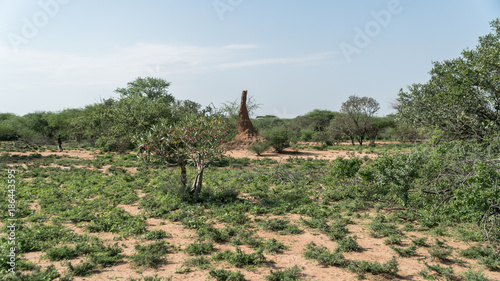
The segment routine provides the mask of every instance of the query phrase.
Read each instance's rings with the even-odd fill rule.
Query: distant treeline
[[[131,142],[135,135],[145,133],[154,125],[168,125],[180,120],[189,115],[200,114],[208,110],[218,110],[214,108],[204,108],[198,103],[187,100],[177,100],[167,92],[169,83],[161,79],[155,78],[139,78],[129,84],[127,88],[119,88],[120,97],[116,99],[109,99],[83,108],[67,109],[57,112],[35,112],[20,116],[8,113],[0,113],[0,141],[20,141],[35,145],[47,145],[54,144],[59,134],[64,142],[72,142],[76,145],[98,147],[106,151],[122,151],[134,148]],[[358,143],[359,137],[353,138],[343,132],[339,122],[344,120],[345,113],[316,109],[302,116],[290,119],[282,119],[272,115],[258,116],[252,120],[255,128],[260,134],[273,130],[286,129],[288,137],[291,142],[301,141],[310,142],[319,142],[329,144],[346,141]],[[423,137],[417,130],[411,130],[397,121],[395,115],[389,115],[385,117],[371,116],[366,128],[366,134],[361,139],[370,141],[385,140],[415,141]],[[234,106],[235,102],[224,104],[219,110],[230,126],[227,127],[236,129],[237,115],[238,108]],[[151,84],[159,86],[152,90]],[[146,94],[149,88],[150,95]]]

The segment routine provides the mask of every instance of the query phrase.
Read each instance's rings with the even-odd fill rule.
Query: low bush
[[[136,245],[134,254],[130,256],[131,261],[135,266],[144,267],[148,267],[155,268],[166,261],[165,257],[168,252],[169,254],[171,247],[169,244],[164,241],[158,241],[144,246],[140,245]]]
[[[262,250],[258,250],[255,252],[250,254],[246,254],[240,249],[236,247],[236,252],[232,252],[229,250],[215,254],[213,257],[214,260],[219,261],[226,261],[233,265],[237,267],[252,266],[256,266],[261,264],[266,261],[266,257],[262,254]]]
[[[286,148],[290,146],[290,134],[287,128],[283,127],[274,127],[264,131],[262,134],[268,140],[270,145],[274,148],[276,152],[280,153]]]
[[[391,245],[390,247],[397,253],[402,257],[408,257],[416,255],[416,251],[417,247],[416,245],[412,245],[412,246],[406,248],[396,247]]]
[[[245,281],[245,278],[243,274],[239,271],[235,272],[222,269],[218,269],[214,270],[210,270],[209,275],[217,281]]]
[[[184,250],[187,253],[191,255],[204,255],[211,254],[214,250],[214,245],[212,242],[200,243],[196,243],[196,242],[187,246]]]
[[[283,270],[273,271],[271,270],[269,275],[265,277],[267,281],[291,281],[300,280],[299,276],[302,270],[296,265],[290,268],[286,268]]]
[[[264,152],[269,149],[269,147],[272,145],[267,141],[257,141],[259,142],[255,142],[248,147],[247,149],[252,152],[259,156]]]
[[[359,251],[362,249],[360,245],[358,244],[356,240],[358,238],[355,236],[351,236],[338,240],[338,245],[336,249],[336,251],[341,252],[346,252]]]
[[[318,261],[320,265],[327,266],[345,266],[348,262],[342,254],[343,253],[333,253],[329,251],[325,246],[317,246],[312,242],[307,244],[305,250],[303,254],[305,258],[310,259],[314,259]]]

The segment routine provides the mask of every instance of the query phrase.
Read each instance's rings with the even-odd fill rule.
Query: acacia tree
[[[170,126],[163,124],[153,126],[149,132],[143,137],[136,138],[135,142],[139,145],[141,155],[139,156],[146,161],[159,161],[168,165],[176,165],[180,167],[181,171],[180,182],[187,187],[186,166],[192,165],[196,168],[197,174],[190,189],[193,196],[193,200],[196,201],[202,187],[203,176],[204,170],[221,157],[225,151],[223,145],[227,140],[227,132],[224,121],[221,115],[217,114],[211,115],[201,115],[190,117],[183,121]]]
[[[353,146],[355,137],[361,146],[364,139],[370,129],[372,119],[374,115],[380,108],[379,103],[375,99],[367,97],[359,97],[354,95],[349,97],[347,101],[342,104],[341,109],[341,113],[346,115],[341,117],[337,120],[342,122],[343,131],[350,132],[348,135],[351,139]]]
[[[333,140],[337,142],[341,139],[341,136],[346,136],[350,139],[353,146],[355,145],[355,141],[356,133],[355,128],[352,124],[352,121],[347,114],[340,113],[335,116],[331,121],[328,130],[329,134],[332,136]]]
[[[140,78],[128,83],[126,88],[118,88],[114,91],[120,94],[120,99],[109,99],[105,100],[95,108],[95,114],[100,123],[101,128],[101,145],[108,143],[112,144],[113,149],[124,151],[130,147],[130,140],[136,135],[144,134],[153,125],[173,119],[174,103],[176,99],[167,91],[170,83],[160,78],[154,78],[150,77]]]
[[[401,90],[397,101],[398,117],[411,127],[425,127],[440,130],[443,135],[450,139],[468,139],[485,140],[490,136],[498,133],[500,125],[500,19],[490,22],[493,32],[479,39],[479,44],[475,49],[463,51],[459,58],[434,63],[430,80],[424,84],[414,84],[408,87],[407,91]]]

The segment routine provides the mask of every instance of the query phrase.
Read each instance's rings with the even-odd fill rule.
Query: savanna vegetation
[[[258,155],[271,148],[279,153],[288,149],[351,150],[350,156],[331,161],[300,157],[277,161],[262,157],[256,159],[227,157],[224,145],[235,136],[236,104],[229,102],[217,109],[213,106],[204,108],[196,102],[178,100],[168,92],[169,82],[159,78],[139,78],[116,90],[120,97],[78,109],[69,109],[58,112],[36,112],[22,116],[0,114],[1,165],[2,171],[15,171],[15,245],[9,242],[9,200],[0,200],[2,227],[0,255],[1,280],[80,280],[87,279],[172,280],[176,279],[247,280],[349,280],[353,279],[388,280],[500,280],[500,133],[500,19],[491,23],[493,32],[480,38],[476,48],[464,51],[459,58],[434,63],[429,81],[400,91],[395,106],[397,114],[381,117],[375,116],[380,104],[372,98],[353,96],[343,103],[340,112],[316,110],[292,119],[282,119],[275,116],[258,116],[252,120],[256,130],[267,139],[251,149]],[[60,135],[64,142],[63,149],[81,152],[89,157],[84,158],[55,151],[55,139]],[[9,273],[12,247],[16,253],[16,273]],[[378,154],[373,158],[360,158],[354,153],[362,151]],[[12,178],[2,176],[2,186],[8,186]],[[0,197],[9,198],[8,189],[2,188]],[[377,140],[396,141],[381,145]],[[248,109],[255,109],[256,104],[251,102]]]

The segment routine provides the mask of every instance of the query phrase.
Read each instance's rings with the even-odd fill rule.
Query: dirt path
[[[284,152],[279,154],[274,152],[266,152],[261,154],[261,156],[258,156],[251,152],[245,149],[238,149],[230,150],[225,154],[234,158],[239,158],[260,159],[266,158],[278,161],[282,160],[286,160],[288,158],[296,158],[322,160],[334,160],[340,156],[345,158],[358,157],[362,158],[366,156],[373,159],[373,158],[378,157],[378,154],[368,153],[363,153],[344,151],[334,150],[336,151],[329,150],[325,151],[311,150],[299,150],[295,151],[289,148],[284,150]]]

